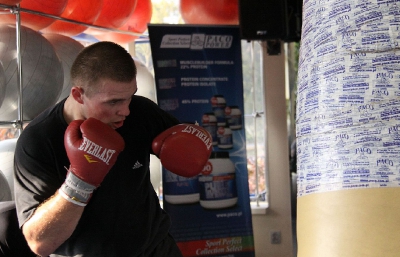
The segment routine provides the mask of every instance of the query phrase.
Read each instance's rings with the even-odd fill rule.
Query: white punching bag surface
[[[310,257],[399,256],[400,248],[398,241],[400,234],[400,156],[400,1],[334,0],[304,0],[303,5],[303,17],[298,74],[297,115],[296,122],[297,140],[298,208],[298,257]]]

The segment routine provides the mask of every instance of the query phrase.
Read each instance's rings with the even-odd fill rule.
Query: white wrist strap
[[[74,174],[72,172],[68,172],[65,181],[59,190],[59,191],[64,198],[69,201],[75,204],[82,206],[86,206],[86,205],[89,201],[92,195],[94,190],[96,187],[82,180]]]
[[[68,201],[76,205],[81,206],[86,206],[87,204],[88,203],[84,203],[77,201],[70,197],[61,190],[61,187],[58,191],[61,196]]]

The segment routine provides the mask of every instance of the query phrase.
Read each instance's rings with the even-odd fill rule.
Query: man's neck
[[[69,96],[64,103],[63,114],[65,120],[68,124],[74,120],[81,119],[83,119],[82,115],[80,114],[79,107],[79,103],[76,102],[72,96]]]

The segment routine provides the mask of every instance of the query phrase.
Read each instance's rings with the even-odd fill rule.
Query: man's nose
[[[118,110],[117,114],[121,116],[128,116],[130,114],[129,105],[130,104],[128,104],[124,105],[121,109]]]

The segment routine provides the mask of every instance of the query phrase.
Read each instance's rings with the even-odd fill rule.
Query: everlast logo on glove
[[[189,134],[194,134],[204,142],[208,150],[209,149],[210,149],[212,145],[212,138],[208,135],[204,133],[198,129],[197,129],[193,126],[185,126],[187,127],[183,129],[182,132],[191,133]]]
[[[78,150],[81,150],[91,155],[84,155],[87,160],[89,163],[96,162],[98,161],[92,159],[91,156],[94,156],[101,160],[108,165],[110,160],[114,154],[115,154],[116,150],[104,148],[101,146],[91,141],[85,137],[83,137],[83,141]]]
[[[123,151],[125,144],[123,138],[116,131],[106,124],[94,118],[89,118],[85,120],[73,120],[68,126],[64,138],[64,143],[68,157],[70,161],[70,165],[69,172],[71,172],[81,180],[93,186],[98,187],[111,168],[115,163],[120,152]]]

